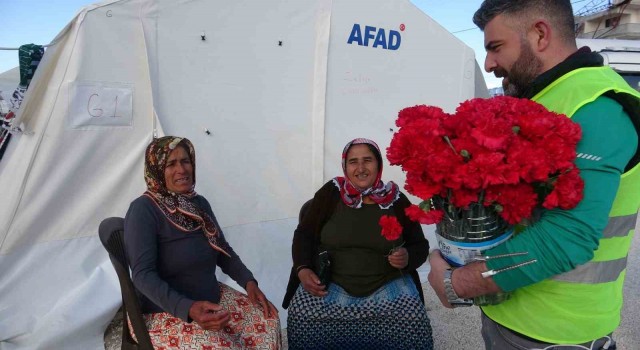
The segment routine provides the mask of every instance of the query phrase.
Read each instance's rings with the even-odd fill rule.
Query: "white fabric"
[[[452,111],[458,103],[475,95],[476,81],[483,87],[482,75],[476,74],[473,52],[407,1],[371,0],[364,7],[359,0],[239,1],[111,0],[87,7],[54,39],[37,71],[17,118],[29,134],[15,135],[0,166],[0,349],[100,349],[104,330],[121,302],[116,276],[96,235],[100,220],[110,216],[124,216],[131,200],[144,192],[143,151],[155,133],[186,136],[195,144],[197,161],[197,191],[210,201],[226,235],[273,303],[280,306],[289,274],[291,240],[300,206],[327,180],[340,173],[341,148],[353,137],[368,137],[387,148],[399,108],[421,103],[437,104]],[[91,123],[78,127],[72,123],[82,111],[77,86],[96,88],[96,95],[109,90],[109,98],[88,100],[87,111],[112,110],[116,94],[132,92],[132,123]],[[403,24],[401,47],[396,51],[346,43],[355,23],[396,31]],[[400,170],[387,164],[384,179],[403,183]],[[117,93],[107,89],[114,87],[125,87]]]
[[[19,84],[20,79],[19,68],[20,67],[16,67],[11,69],[4,72],[0,73],[0,98],[8,102],[13,92]]]

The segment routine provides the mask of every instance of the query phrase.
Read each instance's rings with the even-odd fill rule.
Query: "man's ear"
[[[553,33],[550,24],[546,20],[540,19],[533,23],[533,25],[529,33],[530,42],[534,50],[540,52],[544,51],[548,49],[551,43]]]

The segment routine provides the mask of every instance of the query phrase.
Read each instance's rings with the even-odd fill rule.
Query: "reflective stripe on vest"
[[[627,258],[625,255],[624,257],[608,261],[592,261],[577,267],[573,270],[553,277],[554,280],[567,282],[586,283],[603,283],[616,281],[622,272],[626,268]],[[618,237],[630,237],[629,234],[635,227],[637,214],[610,218],[607,226],[603,232],[603,239]]]
[[[640,164],[622,175],[620,185],[609,215],[609,220],[592,260],[570,271],[532,285],[517,289],[510,299],[498,305],[483,307],[485,314],[499,324],[530,337],[546,342],[558,344],[580,344],[609,334],[619,325],[622,302],[622,289],[626,272],[627,254],[633,237],[637,214],[640,204]],[[640,106],[640,94],[628,86],[625,81],[608,67],[593,67],[574,70],[556,80],[532,99],[553,111],[572,117],[577,110],[586,104],[592,102],[606,92],[612,91],[627,102]],[[640,118],[640,108],[631,108],[632,118]]]
[[[603,238],[623,237],[628,235],[630,230],[634,230],[636,224],[637,214],[631,214],[631,215],[612,217],[610,218],[608,223],[603,232]]]
[[[554,280],[567,282],[584,283],[603,283],[616,281],[622,272],[626,269],[627,257],[626,257],[612,261],[592,262],[581,265],[566,273],[553,277]]]

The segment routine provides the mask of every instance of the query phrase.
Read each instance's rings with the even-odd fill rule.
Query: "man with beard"
[[[482,333],[487,349],[546,349],[567,348],[612,349],[616,346],[611,336],[619,324],[627,257],[640,205],[640,172],[638,144],[638,132],[640,128],[640,95],[609,67],[603,67],[603,59],[586,47],[578,49],[574,37],[574,20],[570,0],[485,0],[474,16],[474,22],[484,32],[486,53],[485,69],[502,78],[505,93],[512,96],[531,99],[558,113],[564,114],[581,125],[583,136],[577,148],[576,164],[584,181],[584,199],[572,210],[545,210],[537,221],[503,244],[485,252],[489,256],[528,251],[526,256],[515,256],[472,263],[453,270],[436,250],[431,255],[429,281],[444,305],[448,307],[459,305],[462,299],[501,292],[511,292],[511,298],[497,305],[482,306]],[[517,264],[530,259],[537,259],[537,263],[499,273],[486,279],[480,273]]]

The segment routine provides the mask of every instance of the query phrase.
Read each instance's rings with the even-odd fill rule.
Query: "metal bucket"
[[[464,265],[472,261],[474,257],[481,256],[485,251],[506,241],[513,235],[514,230],[499,214],[494,208],[483,206],[477,203],[473,203],[466,209],[455,208],[444,200],[434,198],[432,202],[435,208],[442,209],[445,213],[441,222],[436,225],[436,236],[441,254],[450,265],[457,267]],[[510,298],[511,293],[506,292],[481,296],[474,298],[474,305],[482,306],[498,304]]]
[[[491,207],[486,207],[474,202],[465,209],[456,208],[441,199],[434,199],[433,203],[435,208],[444,210],[445,214],[441,222],[436,225],[436,235],[441,253],[452,266],[462,266],[469,262],[473,257],[481,255],[482,252],[502,243],[513,235],[513,228]]]

